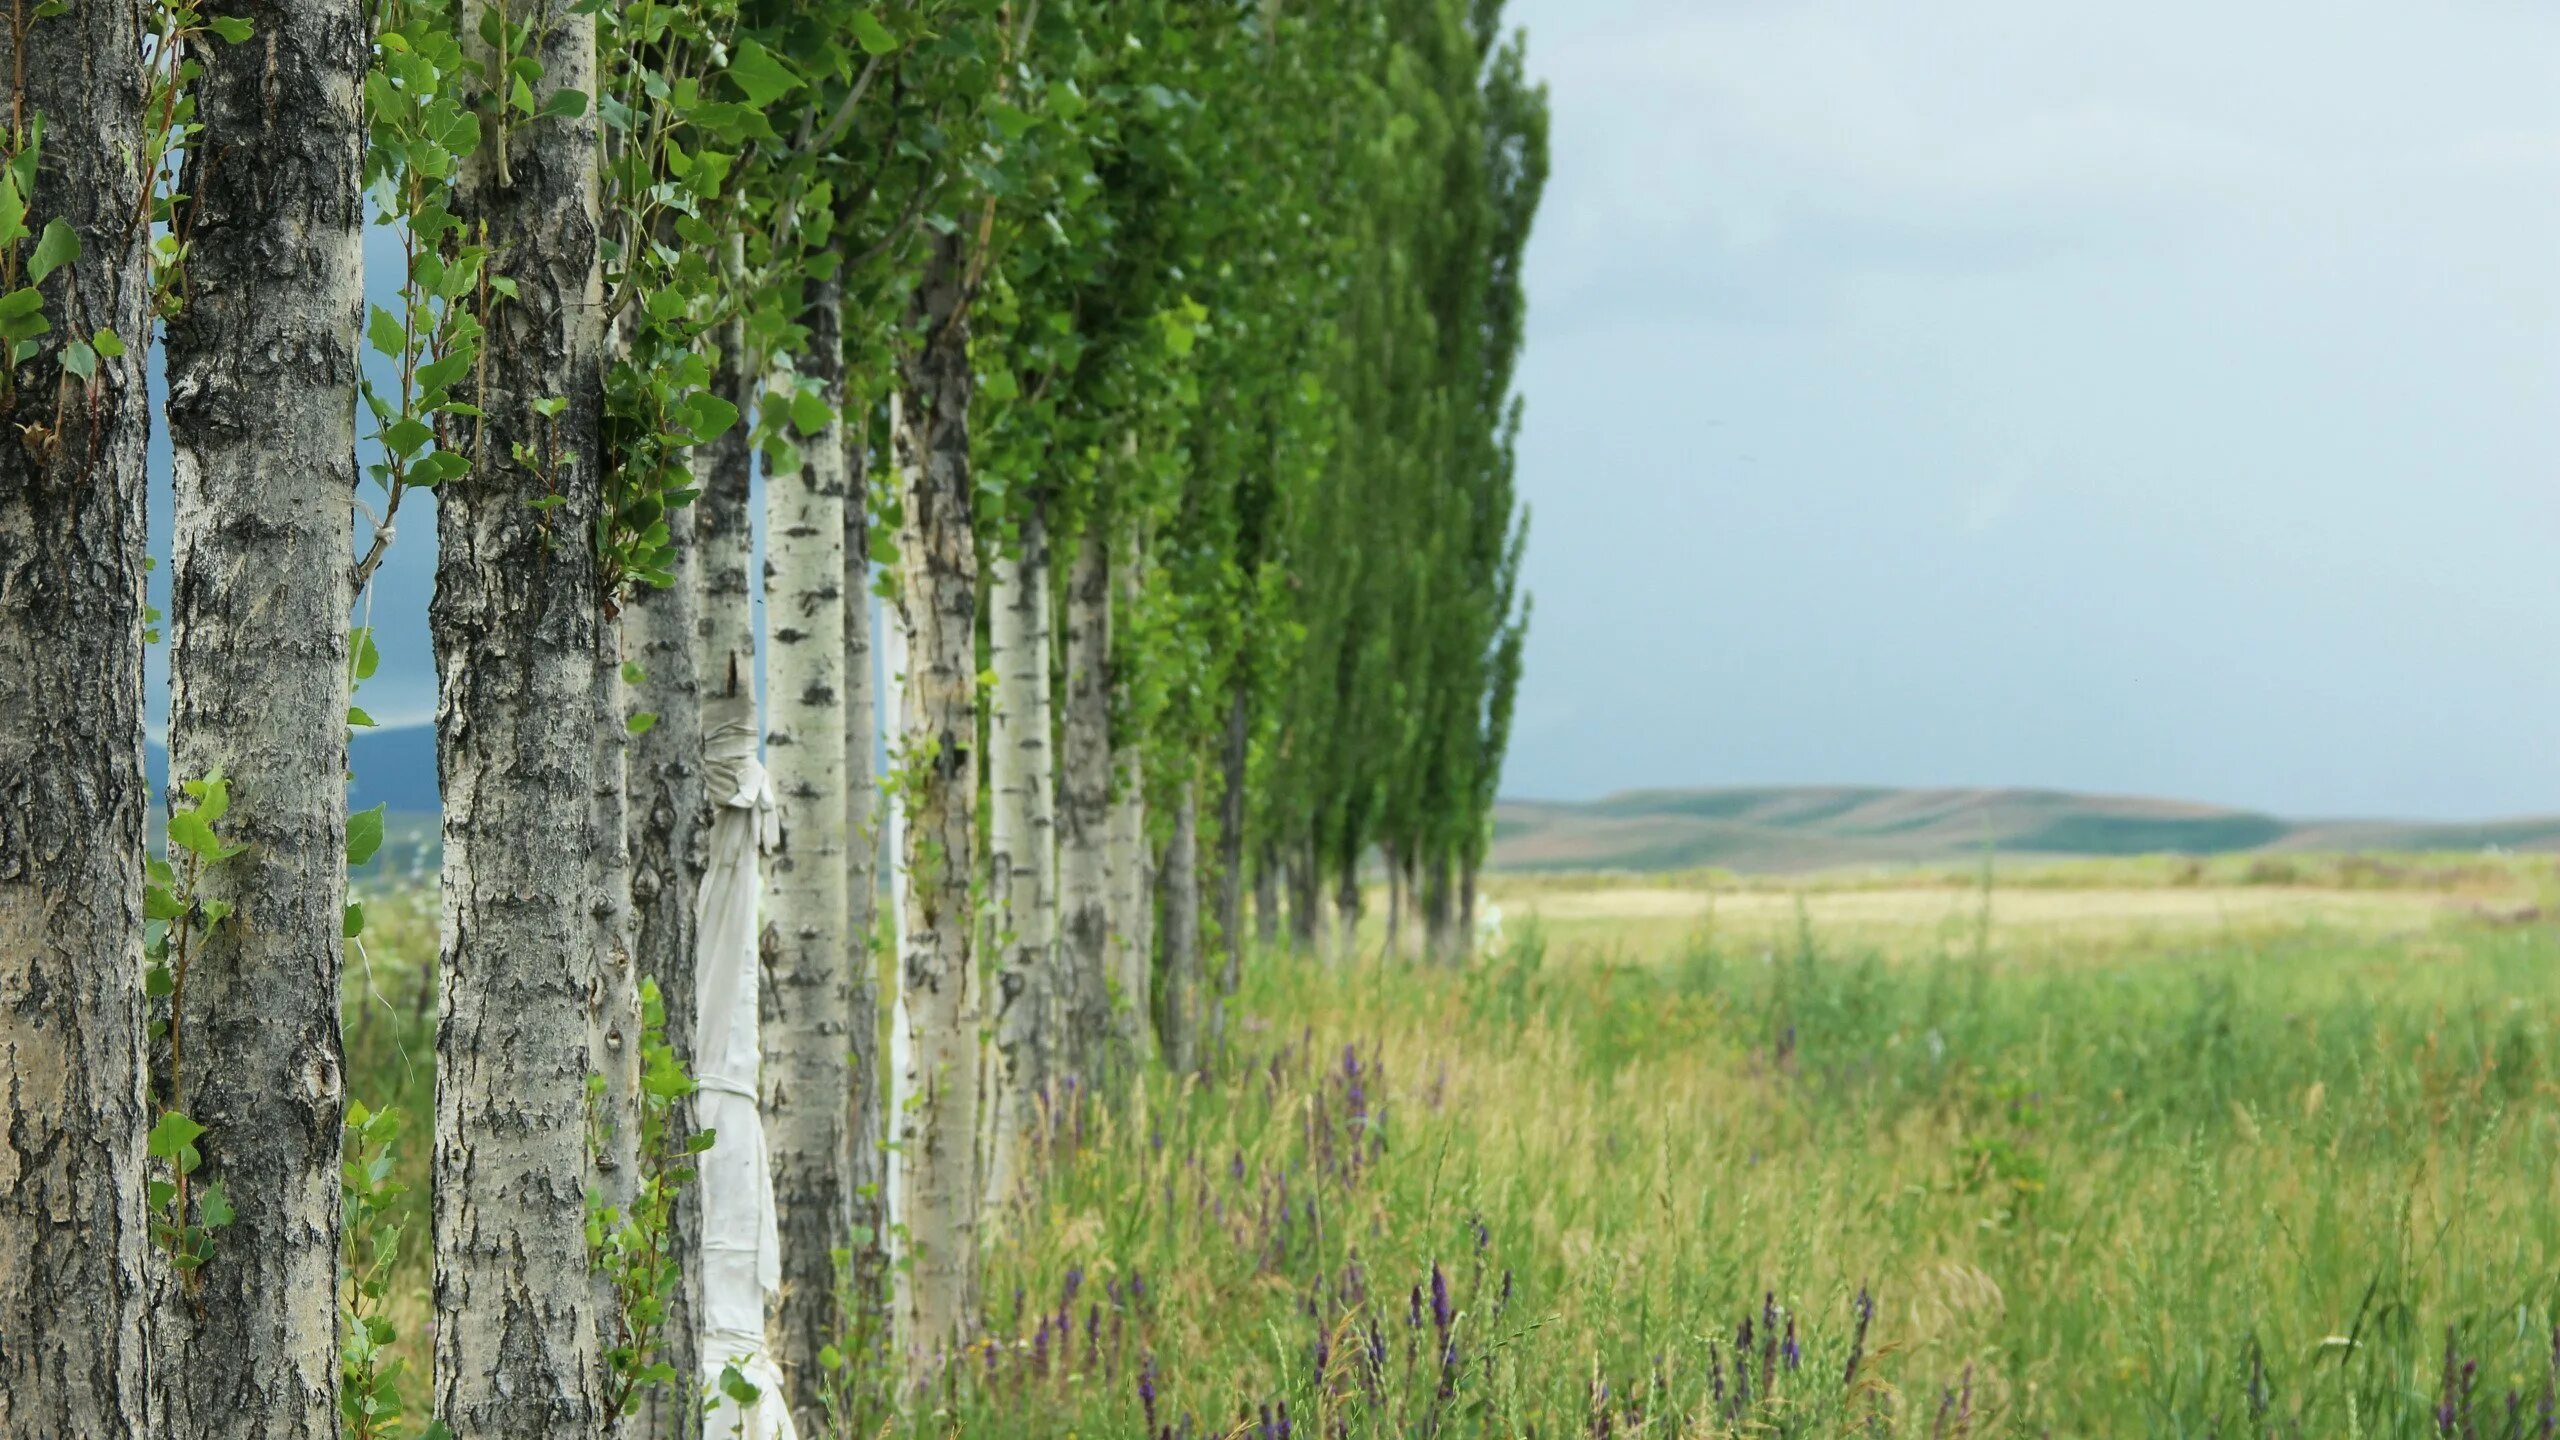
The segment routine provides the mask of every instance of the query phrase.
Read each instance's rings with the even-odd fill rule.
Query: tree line
[[[376,658],[362,602],[416,492],[434,494],[442,912],[432,1153],[433,1422],[462,1437],[697,1436],[698,1220],[686,1202],[693,1030],[696,904],[712,807],[703,757],[729,716],[758,713],[778,825],[764,862],[762,1094],[786,1274],[772,1342],[801,1415],[825,1414],[830,1372],[875,1363],[899,1394],[943,1377],[977,1325],[976,1256],[1037,1172],[1045,1127],[1158,1063],[1188,1074],[1214,1063],[1250,935],[1351,954],[1369,880],[1386,882],[1385,949],[1454,958],[1466,949],[1527,622],[1513,469],[1523,247],[1545,177],[1545,101],[1495,0],[224,0],[21,0],[0,33],[0,345],[0,1074],[0,1434],[324,1437],[413,1433],[373,1356],[390,1337],[354,1215],[375,1207],[388,1128],[344,1093],[342,958],[365,924],[346,874],[381,842],[382,813],[347,810],[347,740]],[[145,445],[157,424],[175,459],[170,613],[146,607]],[[142,657],[166,630],[171,792],[145,793]],[[365,228],[384,228],[400,261],[367,292]],[[156,345],[168,388],[155,417],[145,367]]]

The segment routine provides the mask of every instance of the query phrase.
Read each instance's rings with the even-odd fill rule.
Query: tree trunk
[[[1277,944],[1281,928],[1281,885],[1282,865],[1275,845],[1266,839],[1261,847],[1255,867],[1254,886],[1255,941],[1267,950]]]
[[[42,115],[45,140],[28,216],[65,220],[82,241],[82,260],[57,270],[40,288],[51,333],[0,399],[11,442],[0,447],[0,757],[0,1016],[0,1308],[0,1434],[118,1439],[143,1435],[152,1359],[144,1342],[148,1288],[142,968],[145,795],[142,754],[147,298],[136,203],[142,94],[139,10],[116,4],[82,4],[18,30],[0,25],[0,72],[23,78],[10,136],[12,152],[32,146],[24,117]],[[62,337],[113,330],[125,353],[102,357],[87,384],[60,369]]]
[[[879,968],[874,943],[879,889],[880,821],[869,555],[869,450],[861,426],[848,425],[846,448],[847,491],[844,538],[844,685],[847,912],[846,931],[850,966],[849,1051],[852,1058],[848,1105],[851,1192],[855,1224],[852,1308],[865,1319],[882,1314],[881,1269],[885,1209]]]
[[[634,658],[642,669],[637,691],[639,709],[657,718],[629,741],[629,842],[634,961],[640,976],[657,984],[664,1004],[664,1039],[687,1074],[696,1074],[696,903],[708,858],[709,805],[705,782],[702,695],[696,661],[700,558],[695,551],[695,506],[679,506],[667,512],[675,579],[666,589],[641,587],[626,601],[625,621]],[[637,1433],[652,1440],[696,1440],[702,1427],[694,1390],[699,1369],[700,1199],[698,1187],[685,1186],[672,1197],[669,1238],[679,1273],[667,1300],[660,1354],[681,1379],[649,1392]],[[675,1101],[667,1122],[671,1143],[696,1130],[694,1105],[686,1098]]]
[[[909,664],[903,604],[904,556],[897,570],[902,592],[885,601],[881,610],[881,692],[877,711],[889,745],[881,809],[881,855],[888,871],[884,888],[888,899],[891,963],[884,969],[889,1015],[886,1077],[889,1088],[882,1124],[882,1207],[887,1226],[879,1241],[890,1292],[892,1327],[903,1327],[912,1289],[905,1259],[907,1223],[910,1212],[905,1159],[900,1145],[914,1092],[914,1036],[904,976],[908,931],[905,897],[908,887],[904,727]],[[913,482],[913,445],[903,421],[901,397],[893,390],[888,403],[892,480],[901,503]]]
[[[1219,813],[1217,915],[1220,932],[1221,964],[1210,1002],[1208,1043],[1211,1053],[1223,1056],[1229,1000],[1239,986],[1244,939],[1245,825],[1250,720],[1245,683],[1240,675],[1233,685],[1221,750],[1221,787]]]
[[[1407,871],[1402,851],[1397,845],[1390,843],[1382,847],[1386,886],[1386,904],[1384,956],[1394,957],[1400,954]],[[1349,930],[1346,926],[1346,944],[1349,939]]]
[[[817,286],[804,319],[811,334],[805,372],[817,382],[829,419],[803,449],[798,473],[770,476],[765,487],[767,551],[765,606],[769,692],[766,749],[779,809],[781,841],[766,863],[762,951],[763,1101],[782,1254],[778,1354],[797,1414],[823,1414],[821,1351],[838,1333],[836,1250],[848,1242],[852,1223],[850,1107],[851,946],[848,936],[845,770],[845,441],[842,418],[841,296],[832,283]]]
[[[1309,838],[1298,846],[1289,863],[1290,923],[1293,946],[1303,955],[1312,955],[1318,950],[1321,928],[1320,869],[1317,862],[1317,847]]]
[[[1338,926],[1338,950],[1341,958],[1347,961],[1356,960],[1359,954],[1358,929],[1363,907],[1363,899],[1356,856],[1342,862],[1338,877],[1335,898]]]
[[[440,492],[437,589],[430,613],[439,667],[439,756],[444,806],[443,933],[433,1189],[436,1415],[465,1440],[589,1440],[605,1423],[596,1387],[597,1312],[585,1234],[585,1097],[595,938],[585,852],[593,836],[594,674],[599,605],[601,286],[597,265],[598,135],[591,105],[572,119],[552,111],[488,136],[461,176],[456,213],[487,229],[492,274],[512,279],[518,293],[492,313],[480,373],[466,398],[484,411],[467,475]],[[538,107],[557,91],[595,92],[594,19],[565,0],[543,0],[504,14],[540,36]],[[480,35],[486,0],[465,8],[466,51],[495,74],[501,61]],[[554,417],[535,410],[547,398],[566,402]]]
[[[992,1092],[987,1096],[988,1138],[984,1198],[990,1215],[1017,1198],[1060,1073],[1059,1036],[1065,997],[1058,973],[1056,833],[1050,699],[1050,559],[1043,500],[1034,494],[1020,516],[1017,555],[998,553],[989,590],[991,657],[997,683],[989,729],[990,786],[993,806],[990,867],[998,951],[993,1021]]]
[[[1153,1055],[1151,972],[1155,902],[1151,849],[1145,826],[1145,760],[1141,738],[1132,732],[1114,736],[1112,754],[1114,792],[1109,823],[1110,877],[1114,890],[1112,936],[1107,978],[1112,1019],[1112,1045],[1118,1065],[1133,1078]],[[1140,579],[1140,553],[1136,526],[1121,531],[1112,564],[1116,615],[1125,619],[1135,615]],[[1124,690],[1132,677],[1123,673],[1131,664],[1125,641],[1113,655],[1113,687]]]
[[[170,770],[173,781],[227,774],[233,789],[223,838],[248,849],[206,869],[199,893],[229,904],[238,918],[199,935],[175,1027],[183,1037],[185,1091],[168,1102],[208,1129],[195,1189],[218,1183],[238,1218],[215,1238],[216,1256],[161,1305],[158,1430],[168,1436],[333,1440],[338,1432],[337,1280],[344,1080],[340,1030],[354,430],[361,302],[361,78],[368,54],[365,18],[350,0],[255,0],[236,12],[253,23],[255,43],[206,45],[194,93],[203,129],[188,149],[182,187],[191,197],[187,306],[167,326],[168,412],[174,459]]]
[[[1100,521],[1088,519],[1079,538],[1068,581],[1062,761],[1058,790],[1060,967],[1069,1010],[1065,1048],[1068,1071],[1088,1080],[1094,1075],[1111,1019],[1107,970],[1111,933],[1111,749],[1110,588]]]
[[[977,789],[975,623],[976,585],[968,424],[972,385],[968,353],[965,237],[957,232],[937,239],[912,302],[911,328],[921,343],[901,368],[914,409],[899,548],[902,572],[900,607],[911,672],[906,689],[901,747],[907,796],[904,992],[911,1032],[912,1098],[899,1117],[908,1192],[907,1375],[918,1385],[954,1354],[974,1316],[977,1203],[974,1145],[979,1057],[970,894]]]
[[[1454,962],[1464,955],[1463,937],[1452,932],[1452,896],[1450,859],[1444,852],[1424,860],[1420,889],[1427,958],[1436,963]]]
[[[596,980],[589,1017],[589,1070],[604,1082],[589,1104],[590,1190],[619,1219],[627,1216],[637,1190],[641,1016],[637,974],[631,946],[631,873],[627,843],[628,736],[622,677],[622,641],[619,620],[600,609],[592,651],[592,833],[582,849],[588,868],[590,917]],[[603,1266],[589,1267],[598,1307],[599,1365],[622,1338],[623,1318],[614,1284]],[[609,1367],[598,1370],[599,1394],[611,1395],[616,1381]]]
[[[1177,1077],[1195,1073],[1199,1066],[1199,1008],[1201,972],[1200,895],[1198,864],[1197,785],[1196,767],[1181,780],[1161,881],[1164,924],[1164,978],[1160,1028],[1166,1062]]]
[[[699,588],[697,679],[707,693],[731,696],[754,687],[755,620],[754,615],[750,416],[754,401],[744,321],[734,321],[721,332],[713,382],[715,392],[738,409],[740,420],[696,454],[695,467],[703,492],[694,507],[695,538],[701,552],[696,577]],[[733,278],[741,262],[734,249],[727,263]]]

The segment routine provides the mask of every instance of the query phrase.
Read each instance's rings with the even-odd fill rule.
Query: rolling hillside
[[[1988,847],[2000,853],[2075,856],[2361,850],[2560,849],[2560,816],[2452,824],[2371,820],[2297,821],[2257,812],[2184,802],[2025,789],[1921,789],[1805,786],[1630,791],[1587,802],[1506,801],[1497,806],[1492,864],[1497,870],[1670,870],[1706,866],[1753,872],[1955,862],[1977,857]]]

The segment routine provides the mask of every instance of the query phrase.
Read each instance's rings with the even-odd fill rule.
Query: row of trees
[[[1244,950],[1248,887],[1265,933],[1348,944],[1370,857],[1385,857],[1391,943],[1462,948],[1520,662],[1519,516],[1511,488],[1521,250],[1544,176],[1544,105],[1492,0],[902,0],[898,3],[253,0],[218,16],[162,0],[43,0],[0,26],[0,71],[15,88],[0,152],[0,408],[0,1040],[0,1433],[275,1437],[370,1433],[342,1308],[340,966],[364,920],[345,883],[382,821],[345,809],[346,740],[373,648],[351,621],[411,491],[433,490],[444,860],[433,1194],[435,1416],[465,1438],[697,1433],[693,1221],[682,1194],[698,887],[708,818],[706,724],[766,677],[762,733],[780,821],[764,894],[765,1111],[786,1270],[773,1341],[801,1414],[821,1414],[822,1350],[876,1334],[910,1384],[931,1376],[975,1330],[977,1251],[1036,1172],[1041,1129],[1067,1093],[1111,1093],[1146,1063],[1209,1064]],[[145,356],[159,331],[176,477],[167,842],[148,846],[142,764]],[[396,235],[404,263],[367,301],[360,235],[369,217]]]

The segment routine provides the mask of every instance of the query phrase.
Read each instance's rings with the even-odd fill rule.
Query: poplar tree
[[[158,1427],[171,1437],[336,1437],[339,1424],[340,1131],[345,1103],[339,1008],[344,924],[355,434],[361,309],[366,18],[354,0],[255,0],[232,12],[250,28],[241,44],[208,36],[189,45],[197,122],[181,175],[186,301],[167,326],[168,417],[174,460],[170,769],[182,781],[227,777],[221,840],[239,853],[204,867],[192,898],[226,907],[229,919],[191,928],[184,986],[171,997],[165,1108],[206,1129],[192,1185],[201,1225],[216,1189],[232,1218],[210,1260],[178,1272],[157,1312],[162,1360]]]
[[[0,141],[0,338],[12,348],[0,396],[12,439],[0,453],[0,719],[0,953],[0,1072],[11,1077],[0,1119],[0,1434],[140,1437],[153,1361],[146,1351],[145,1066],[143,1000],[145,782],[142,765],[145,521],[146,350],[150,286],[143,259],[149,217],[134,213],[146,187],[144,42],[138,9],[102,0],[83,0],[0,28],[0,72],[15,84]]]
[[[490,298],[483,369],[466,392],[478,411],[465,478],[442,489],[433,624],[439,668],[439,755],[444,803],[444,902],[434,1187],[435,1413],[460,1435],[591,1437],[603,1426],[596,1289],[589,1281],[585,1094],[590,1062],[590,998],[598,979],[588,846],[594,835],[594,686],[604,577],[600,535],[604,345],[599,233],[596,32],[592,10],[558,0],[502,9],[472,0],[461,13],[466,57],[477,66],[483,136],[459,180],[457,215],[487,236]]]

